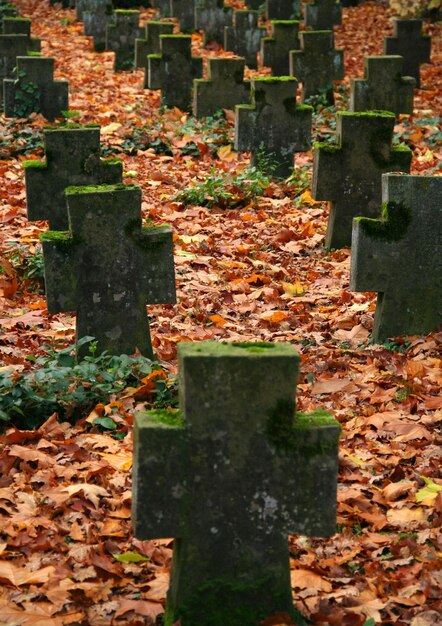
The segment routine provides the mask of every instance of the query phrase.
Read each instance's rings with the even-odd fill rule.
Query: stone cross
[[[159,17],[170,17],[171,15],[171,7],[170,0],[152,0],[152,6],[154,6],[158,12]]]
[[[115,355],[132,354],[138,349],[143,355],[153,358],[145,303],[175,303],[175,289],[172,234],[169,226],[141,228],[141,189],[133,185],[67,187],[65,191],[69,216],[69,232],[49,231],[41,235],[45,268],[45,278],[48,309],[51,313],[77,311],[76,332],[77,340],[90,335],[98,341],[98,353],[105,351]]]
[[[397,116],[401,113],[409,114],[413,113],[413,102],[415,82],[415,78],[402,75],[402,69],[403,61],[401,56],[395,55],[387,56],[373,56],[365,57],[364,64],[364,78],[352,78],[350,88],[350,111],[384,110],[394,112]]]
[[[114,13],[114,21],[107,24],[106,31],[106,48],[115,52],[114,71],[125,70],[130,70],[134,68],[135,46],[135,42],[141,33],[141,29],[139,25],[140,11],[136,10],[116,10]]]
[[[161,89],[161,100],[164,105],[171,108],[176,107],[184,111],[191,111],[192,101],[193,80],[202,76],[202,58],[191,56],[191,35],[160,35],[160,41],[161,55],[148,55],[148,88],[153,89]]]
[[[145,24],[142,38],[137,38],[135,42],[135,68],[144,68],[145,74],[148,66],[147,56],[151,54],[160,54],[160,35],[173,33],[174,26],[174,22],[150,21]],[[147,84],[143,86],[147,87]]]
[[[16,60],[16,78],[3,80],[4,94],[4,111],[5,117],[27,117],[33,112],[40,113],[50,121],[61,116],[63,111],[67,111],[69,107],[68,90],[68,82],[64,80],[53,81],[54,69],[54,58],[35,56],[18,56]]]
[[[289,54],[291,50],[299,49],[300,45],[298,37],[300,22],[292,20],[279,20],[271,22],[271,28],[272,36],[261,39],[261,60],[263,65],[271,68],[273,76],[288,76],[290,71],[289,62]]]
[[[7,35],[16,34],[26,35],[28,38],[28,51],[33,52],[40,52],[41,48],[41,40],[38,38],[31,37],[31,19],[20,17],[5,17],[3,20],[3,34]]]
[[[331,200],[331,205],[325,241],[325,245],[330,248],[338,248],[351,245],[352,221],[355,216],[378,217],[381,198],[381,177],[383,173],[394,171],[409,172],[412,158],[412,151],[405,145],[391,146],[395,121],[394,114],[383,111],[373,111],[365,113],[354,113],[338,110],[336,143],[315,144],[312,183],[312,196],[317,200]]]
[[[217,111],[221,109],[234,109],[235,105],[242,103],[248,102],[250,97],[250,81],[244,81],[244,71],[245,63],[244,59],[238,58],[208,58],[208,79],[195,79],[194,84],[194,92],[193,113],[195,117],[200,117],[211,116]]]
[[[299,35],[301,46],[301,51],[294,50],[289,53],[290,67],[290,75],[295,76],[302,84],[302,101],[310,97],[324,93],[328,104],[334,105],[333,81],[344,79],[344,51],[340,49],[335,49],[333,31],[301,31]]]
[[[263,4],[264,4],[265,0],[245,0],[245,6],[250,9],[258,11]]]
[[[249,10],[238,10],[233,12],[233,22],[232,26],[226,26],[224,32],[224,49],[227,51],[232,51],[237,55],[245,58],[245,62],[248,67],[253,69],[257,69],[257,54],[260,49],[261,40],[266,34],[266,28],[258,26],[258,12]]]
[[[69,230],[65,193],[66,187],[97,184],[116,184],[122,182],[122,162],[117,160],[101,160],[100,155],[100,126],[90,127],[73,125],[66,128],[44,129],[44,139],[46,159],[44,161],[36,160],[24,161],[27,205],[27,215],[29,220],[47,220],[51,230],[62,231]]]
[[[197,30],[204,30],[203,39],[204,46],[211,41],[215,41],[221,44],[224,44],[224,31],[225,27],[232,26],[232,21],[233,11],[231,7],[224,6],[224,0],[202,0],[201,5],[195,8],[195,25]]]
[[[289,77],[268,77],[251,80],[251,105],[236,105],[235,110],[235,149],[239,151],[252,151],[251,164],[277,178],[286,178],[293,172],[293,156],[295,152],[310,150],[311,136],[312,107],[305,105],[296,105],[297,82],[295,78]]]
[[[212,625],[253,626],[275,612],[295,615],[291,594],[288,534],[328,536],[336,532],[336,501],[339,425],[329,413],[320,410],[310,414],[296,414],[295,391],[299,368],[299,356],[290,344],[191,342],[178,344],[181,413],[170,411],[150,411],[136,414],[134,427],[133,524],[136,537],[143,539],[175,537],[170,586],[167,596],[165,624],[170,625],[178,621],[183,626]]]
[[[291,20],[299,17],[301,13],[301,0],[266,0],[265,7],[265,13],[268,20]]]
[[[333,29],[333,26],[341,24],[342,18],[342,10],[338,0],[314,0],[304,5],[304,23],[306,28],[310,28],[314,30],[328,30]]]
[[[76,0],[75,6],[76,18],[79,22],[83,20],[83,10],[87,10],[88,2],[90,0]]]
[[[420,87],[420,64],[430,62],[431,40],[430,36],[422,34],[422,19],[401,19],[393,18],[394,32],[393,36],[384,37],[384,54],[389,55],[399,55],[403,57],[403,66],[402,68],[404,75],[414,77],[416,81],[416,87]]]
[[[350,289],[356,291],[377,291],[378,295],[372,337],[376,341],[382,341],[389,337],[413,334],[426,334],[437,328],[442,322],[442,177],[406,176],[386,173],[382,178],[382,218],[375,220],[361,217],[354,219],[350,279]]]
[[[18,56],[26,56],[29,49],[29,38],[24,34],[0,34],[0,79],[1,83],[6,78],[13,78],[16,65],[16,60]],[[0,101],[3,101],[3,89],[0,89]]]
[[[87,4],[82,13],[84,28],[84,34],[93,37],[93,47],[96,52],[101,52],[105,50],[106,44],[106,33],[107,25],[114,20],[112,0],[87,0]]]
[[[200,5],[200,0],[170,0],[170,16],[179,19],[180,31],[184,33],[191,33],[195,31],[195,8]]]

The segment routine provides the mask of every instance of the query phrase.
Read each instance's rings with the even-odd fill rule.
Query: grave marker
[[[2,34],[0,37],[0,79],[1,83],[5,78],[13,78],[17,60],[17,56],[26,56],[29,49],[29,38],[24,34]],[[3,89],[1,89],[1,95],[0,100],[3,100]]]
[[[191,35],[160,35],[160,41],[161,55],[148,55],[148,88],[153,89],[161,89],[161,103],[168,107],[177,107],[184,111],[191,111],[192,101],[193,80],[202,76],[202,58],[191,56]]]
[[[384,38],[384,54],[389,55],[399,55],[403,57],[403,65],[402,70],[404,75],[414,77],[416,81],[416,87],[420,87],[420,64],[430,62],[431,40],[430,36],[422,34],[422,19],[399,19],[393,18],[394,36],[389,36]]]
[[[171,13],[170,0],[153,0],[152,4],[157,10],[160,17],[171,17]]]
[[[191,33],[195,31],[195,8],[200,5],[199,0],[170,0],[170,5],[171,9],[170,12],[171,16],[177,18],[179,21],[180,27],[180,31],[184,33]]]
[[[299,368],[299,356],[289,344],[195,342],[178,344],[181,414],[171,411],[150,411],[136,415],[134,433],[133,524],[136,537],[143,539],[175,537],[171,577],[166,606],[165,625],[170,626],[179,619],[181,626],[207,625],[254,626],[271,614],[282,612],[294,615],[290,581],[288,533],[329,537],[335,530],[339,425],[329,413],[321,410],[311,414],[296,414],[295,391]]]
[[[336,143],[315,144],[312,183],[312,196],[317,200],[330,200],[331,205],[325,241],[326,248],[338,248],[351,245],[352,227],[353,218],[357,216],[377,218],[381,199],[381,177],[383,173],[393,171],[409,172],[412,155],[411,150],[403,144],[396,146],[391,145],[394,128],[394,114],[383,111],[373,111],[365,113],[352,113],[338,110]]]
[[[252,151],[251,163],[277,178],[286,178],[293,172],[293,156],[295,152],[306,151],[311,147],[311,133],[312,107],[305,105],[296,105],[297,82],[295,78],[289,77],[270,77],[251,80],[251,105],[236,105],[235,110],[235,149],[239,151]]]
[[[27,205],[27,215],[29,220],[47,220],[51,230],[63,231],[68,229],[68,216],[64,192],[67,187],[72,186],[99,184],[116,184],[122,182],[122,162],[117,160],[101,160],[100,155],[100,126],[90,127],[72,125],[67,128],[44,129],[44,140],[46,159],[42,161],[38,160],[24,161]]]
[[[334,25],[338,25],[341,24],[342,18],[342,10],[338,0],[313,0],[313,2],[309,2],[304,5],[304,23],[306,28],[310,28],[313,30],[332,30]]]
[[[113,22],[107,24],[106,33],[106,48],[111,51],[115,52],[114,71],[125,70],[130,70],[134,68],[135,46],[135,42],[141,33],[141,29],[139,25],[140,12],[137,10],[117,10],[113,13],[115,18]]]
[[[376,341],[382,341],[389,337],[404,335],[429,333],[442,323],[442,177],[406,176],[386,173],[382,178],[382,218],[375,220],[361,217],[354,220],[352,245],[350,289],[356,291],[378,291],[378,296],[372,338]]]
[[[97,52],[101,52],[105,50],[106,44],[106,33],[107,25],[114,20],[112,0],[87,0],[87,4],[85,9],[83,9],[82,16],[84,27],[84,34],[93,37],[93,49]]]
[[[8,35],[16,34],[25,35],[28,37],[28,51],[33,52],[40,52],[41,48],[41,40],[38,38],[31,37],[31,20],[27,18],[17,17],[5,17],[3,20],[3,34]]]
[[[98,342],[98,354],[106,350],[111,354],[133,354],[137,349],[146,356],[153,358],[145,303],[175,303],[175,289],[172,234],[169,226],[141,228],[141,189],[133,185],[69,187],[65,190],[69,216],[70,232],[48,231],[41,235],[45,267],[45,277],[48,311],[53,312],[77,311],[76,330],[77,341],[86,336],[94,336]],[[77,351],[82,357],[82,348]]]
[[[373,56],[365,57],[364,64],[364,78],[352,78],[350,88],[350,111],[382,110],[391,111],[398,115],[402,113],[411,114],[413,110],[413,102],[415,82],[415,78],[402,75],[402,69],[403,61],[401,56],[390,55],[388,56]]]
[[[301,11],[301,0],[266,0],[265,5],[265,13],[268,20],[292,20],[300,17]]]
[[[245,6],[252,10],[254,10],[258,11],[261,7],[262,6],[264,6],[265,0],[245,0]]]
[[[257,69],[257,54],[260,49],[260,44],[261,40],[266,34],[266,28],[258,26],[258,11],[238,10],[233,12],[233,21],[232,26],[226,26],[224,32],[224,49],[227,51],[232,51],[239,56],[245,58],[245,62],[248,67],[253,69]]]
[[[261,40],[261,60],[263,65],[271,68],[273,76],[288,76],[290,71],[289,60],[289,54],[291,50],[299,49],[300,44],[298,37],[300,22],[292,20],[280,20],[271,22],[271,37],[266,37]]]
[[[244,59],[236,58],[208,58],[208,79],[195,79],[194,84],[194,92],[193,113],[195,117],[211,116],[217,111],[221,109],[234,109],[235,105],[249,101],[250,93],[250,81],[244,81],[244,71],[245,63]]]
[[[150,54],[160,54],[160,35],[173,33],[174,26],[173,22],[150,21],[145,24],[142,38],[137,38],[135,42],[135,67],[142,68],[146,71],[148,66],[147,57]]]
[[[54,69],[54,58],[35,56],[18,56],[16,62],[16,78],[3,80],[4,94],[4,105],[5,117],[28,117],[32,112],[40,113],[50,121],[62,116],[62,111],[67,111],[69,107],[68,94],[68,82],[64,80],[53,81]]]
[[[302,84],[302,100],[324,93],[328,104],[334,104],[333,81],[344,79],[344,53],[342,49],[334,49],[334,42],[333,31],[301,31],[299,34],[301,46],[301,51],[294,50],[289,52],[290,68],[290,75],[295,76]]]
[[[215,41],[221,44],[224,44],[224,31],[225,27],[232,26],[232,21],[233,11],[231,7],[226,7],[223,0],[202,0],[201,4],[195,8],[195,25],[197,30],[203,30],[203,43],[205,45],[211,41]]]

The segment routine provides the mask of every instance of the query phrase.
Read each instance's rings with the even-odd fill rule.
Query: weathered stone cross
[[[174,22],[150,21],[145,24],[144,29],[143,37],[137,38],[135,42],[135,67],[147,69],[148,65],[147,56],[151,54],[160,54],[160,35],[173,34]]]
[[[304,5],[304,19],[305,27],[315,30],[328,30],[333,28],[333,26],[341,24],[342,16],[342,10],[338,0],[314,0],[305,4]]]
[[[292,533],[319,536],[335,533],[335,520],[339,425],[329,413],[295,414],[295,394],[299,358],[293,347],[287,344],[224,344],[215,342],[179,343],[179,364],[181,417],[170,411],[149,412],[136,415],[134,435],[133,518],[135,535],[141,539],[175,537],[170,588],[167,597],[165,625],[170,626],[179,618],[182,626],[256,626],[257,622],[276,612],[286,612],[293,615],[287,534]]]
[[[262,64],[271,68],[273,76],[289,76],[289,54],[291,50],[299,49],[300,45],[298,35],[300,22],[292,20],[275,20],[270,22],[272,31],[271,37],[266,37],[261,40],[261,56]]]
[[[32,24],[30,18],[16,17],[4,17],[2,21],[3,30],[3,34],[7,35],[10,34],[25,34],[28,38],[28,50],[32,52],[40,52],[41,48],[41,40],[38,38],[31,37],[31,30]]]
[[[232,51],[239,56],[245,58],[246,65],[250,68],[257,68],[257,54],[260,48],[261,39],[266,35],[266,28],[258,26],[258,12],[250,10],[238,10],[233,12],[233,22],[232,26],[226,26],[224,33],[224,47],[226,51]]]
[[[92,336],[98,341],[97,352],[107,351],[112,354],[133,354],[137,348],[144,356],[153,357],[145,303],[175,303],[175,288],[172,233],[168,225],[141,229],[141,190],[138,186],[125,185],[71,187],[66,189],[70,232],[48,231],[41,235],[44,256],[46,292],[48,309],[51,313],[77,311],[76,329],[77,341],[86,336]]]
[[[212,40],[224,44],[224,28],[232,25],[232,18],[233,12],[232,8],[224,5],[224,0],[202,0],[201,4],[195,8],[195,25],[197,30],[204,29],[203,41],[205,45]]]
[[[265,13],[268,20],[287,20],[299,18],[301,11],[301,0],[266,0],[265,7]]]
[[[93,47],[95,51],[100,52],[104,51],[106,44],[106,31],[107,25],[113,21],[113,9],[112,0],[86,0],[85,7],[82,12],[82,16],[84,27],[84,34],[93,37]]]
[[[136,10],[116,10],[114,13],[114,20],[106,26],[106,48],[111,51],[115,52],[114,67],[114,71],[125,70],[131,70],[134,68],[135,50],[135,42],[141,33],[141,28],[139,24],[140,15],[140,11]]]
[[[28,54],[29,46],[29,38],[24,34],[0,34],[0,84],[2,85],[5,78],[12,79],[14,75],[14,69],[16,66],[16,60],[17,56],[25,56]],[[3,101],[3,87],[0,91],[0,101]]]
[[[399,19],[393,18],[394,32],[394,36],[389,36],[384,38],[384,53],[387,55],[399,55],[403,57],[403,65],[402,70],[404,75],[414,77],[416,81],[416,87],[420,87],[420,64],[425,63],[430,61],[431,37],[427,35],[422,34],[422,19]]]
[[[211,116],[217,111],[221,109],[234,109],[235,105],[249,101],[250,93],[250,81],[244,81],[244,71],[245,63],[244,59],[238,58],[208,58],[208,79],[196,79],[194,82],[194,95],[193,114],[197,117]]]
[[[408,176],[393,174],[384,174],[382,178],[382,218],[377,220],[362,217],[354,219],[350,280],[350,289],[356,291],[378,291],[378,296],[372,336],[375,341],[382,341],[389,337],[413,334],[426,334],[437,328],[442,322],[442,177]]]
[[[195,31],[195,8],[200,5],[200,0],[170,0],[170,15],[178,19],[180,26],[180,31],[184,33],[190,32],[191,33]]]

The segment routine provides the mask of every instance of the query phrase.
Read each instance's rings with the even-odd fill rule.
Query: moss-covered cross
[[[178,19],[180,26],[180,32],[187,33],[193,33],[195,30],[195,9],[198,4],[199,6],[199,0],[170,0],[170,16]]]
[[[305,27],[314,30],[319,30],[332,29],[334,25],[338,25],[341,24],[342,18],[342,10],[338,0],[312,0],[314,1],[304,3],[304,21]]]
[[[12,78],[14,69],[16,65],[16,56],[26,56],[29,49],[29,37],[24,34],[0,34],[0,81],[6,78]],[[0,101],[3,100],[3,90],[1,90]]]
[[[153,411],[136,415],[134,436],[133,523],[136,536],[141,539],[175,537],[170,588],[167,597],[165,624],[170,626],[180,619],[182,626],[256,626],[257,622],[276,612],[293,614],[287,533],[322,536],[335,533],[335,521],[339,425],[329,413],[295,414],[295,395],[299,358],[290,344],[201,342],[178,344],[181,414],[174,411]]]
[[[422,34],[422,19],[403,19],[393,18],[394,34],[384,38],[384,54],[389,55],[399,55],[403,57],[403,64],[402,71],[404,75],[414,77],[416,81],[416,87],[420,88],[420,64],[430,62],[431,36]]]
[[[165,21],[148,21],[145,25],[141,36],[135,40],[135,68],[143,68],[145,71],[145,87],[147,87],[147,73],[148,65],[147,56],[150,54],[160,54],[160,35],[173,33],[174,23]]]
[[[196,30],[203,30],[203,43],[206,44],[214,40],[222,45],[224,44],[224,28],[232,25],[233,8],[224,5],[224,0],[200,0],[195,9],[195,24]]]
[[[113,67],[115,71],[126,70],[132,70],[135,66],[135,41],[141,34],[141,28],[139,24],[140,15],[140,11],[136,10],[114,10],[114,20],[110,22],[106,25],[106,48],[111,51],[115,52],[114,65]]]
[[[289,51],[299,49],[300,43],[298,37],[300,22],[295,20],[271,20],[271,37],[264,37],[261,41],[261,59],[264,66],[270,67],[274,76],[285,76],[289,75]]]
[[[244,71],[245,63],[244,59],[238,58],[208,58],[208,79],[195,79],[194,84],[193,114],[197,117],[211,116],[221,109],[234,109],[236,104],[248,102],[250,97],[250,81],[244,81]]]
[[[258,65],[257,62],[257,54],[260,49],[260,43],[266,32],[266,28],[258,25],[258,11],[254,10],[234,10],[232,25],[225,28],[224,35],[224,49],[227,51],[232,51],[237,55],[245,59],[245,63],[249,68],[256,69]]]
[[[26,35],[28,39],[28,50],[31,52],[41,52],[41,40],[38,38],[31,37],[31,21],[29,18],[17,17],[4,17],[2,21],[3,29],[3,34],[19,34]]]
[[[265,7],[265,11],[267,19],[272,20],[288,20],[298,18],[301,12],[301,0],[266,0]]]
[[[172,234],[169,226],[162,226],[141,228],[141,189],[133,185],[104,185],[100,186],[69,187],[65,190],[67,201],[70,231],[49,231],[41,235],[45,267],[45,278],[48,309],[51,313],[77,311],[76,325],[77,339],[92,335],[98,342],[98,353],[106,350],[112,354],[133,354],[136,349],[148,357],[153,357],[145,303],[175,303],[175,288]]]

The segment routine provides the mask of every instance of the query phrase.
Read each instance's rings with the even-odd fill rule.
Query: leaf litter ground
[[[143,187],[143,215],[157,223],[169,223],[174,230],[178,305],[149,307],[154,347],[168,370],[175,371],[177,342],[208,339],[291,341],[302,356],[302,372],[298,387],[298,410],[328,407],[342,424],[338,502],[338,533],[329,539],[290,537],[292,583],[296,607],[314,624],[359,626],[377,623],[419,626],[440,625],[442,610],[442,477],[440,471],[442,414],[441,332],[373,345],[368,343],[375,305],[375,295],[348,292],[349,250],[326,252],[322,244],[326,226],[327,204],[313,201],[309,192],[312,152],[296,155],[297,173],[289,185],[266,184],[261,197],[248,201],[231,180],[248,165],[247,156],[234,153],[232,117],[205,127],[177,110],[159,111],[159,93],[141,90],[142,72],[114,74],[112,53],[95,54],[72,12],[44,2],[16,0],[22,14],[33,18],[33,34],[43,39],[43,54],[56,57],[56,76],[69,79],[70,109],[78,112],[76,121],[101,123],[104,152],[123,158],[127,182],[136,182]],[[137,541],[130,528],[132,420],[134,409],[144,406],[143,392],[127,390],[74,425],[51,418],[37,431],[8,430],[1,436],[0,477],[0,624],[31,626],[153,624],[163,610],[171,553],[171,541]],[[3,366],[18,372],[32,367],[26,356],[42,354],[45,345],[63,347],[73,342],[74,319],[67,315],[47,315],[44,297],[21,278],[11,250],[26,258],[38,251],[38,236],[46,224],[26,222],[23,158],[41,157],[43,118],[37,114],[30,120],[2,120],[0,233],[3,258],[0,279],[2,337],[0,345]],[[402,116],[396,127],[396,140],[406,141],[414,150],[412,173],[435,174],[440,163],[441,55],[440,25],[425,25],[433,35],[433,64],[422,66],[423,89],[417,91],[414,116]],[[382,37],[392,32],[388,10],[372,1],[344,11],[344,25],[336,28],[336,46],[346,48],[346,76],[362,76],[363,56],[382,53]],[[215,174],[225,176],[227,188],[236,200],[221,206],[200,206],[175,200],[177,194]],[[322,140],[333,136],[334,109],[319,109],[315,117],[315,137]],[[121,442],[92,424],[97,415],[110,415],[126,436]],[[193,36],[194,51],[205,56],[221,54],[219,50],[203,51],[200,36]],[[349,78],[339,86],[338,106],[344,102]],[[290,624],[283,616],[268,619],[265,624]]]

